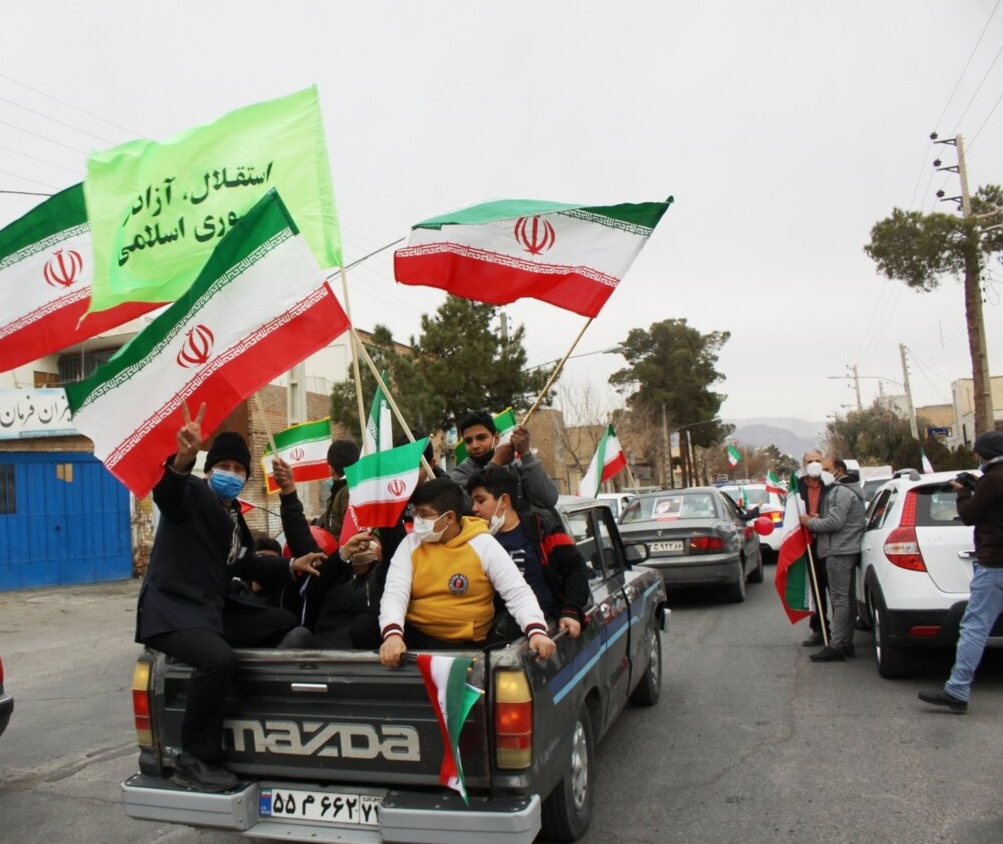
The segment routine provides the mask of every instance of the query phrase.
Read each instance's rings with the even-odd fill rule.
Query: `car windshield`
[[[621,519],[622,524],[653,519],[664,520],[715,517],[714,501],[709,493],[686,494],[682,493],[667,493],[659,496],[643,496],[630,502]]]

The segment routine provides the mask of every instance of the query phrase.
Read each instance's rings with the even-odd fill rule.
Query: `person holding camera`
[[[975,671],[980,663],[990,632],[1003,610],[1003,432],[993,431],[979,435],[972,449],[983,461],[981,466],[982,476],[972,483],[974,476],[963,472],[950,485],[957,492],[956,505],[959,516],[964,524],[974,526],[975,559],[968,603],[961,621],[954,665],[949,678],[941,690],[923,690],[917,693],[920,700],[961,713],[966,712]]]

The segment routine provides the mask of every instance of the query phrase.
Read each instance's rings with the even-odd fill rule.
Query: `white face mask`
[[[820,478],[822,474],[822,464],[817,461],[812,461],[806,465],[805,470],[807,475],[812,478]]]
[[[821,471],[821,480],[824,486],[828,486],[835,482],[835,477],[832,473],[825,471]]]
[[[488,527],[490,535],[495,535],[500,531],[504,524],[505,518],[505,513],[496,509],[495,514],[490,518]]]
[[[434,527],[437,521],[442,518],[443,514],[433,519],[419,516],[416,515],[413,522],[413,532],[422,543],[429,542],[434,543],[439,541],[445,532],[446,528],[436,531]]]

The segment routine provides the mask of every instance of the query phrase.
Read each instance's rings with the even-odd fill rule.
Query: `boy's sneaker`
[[[237,786],[239,781],[232,773],[217,765],[211,765],[186,752],[182,752],[178,758],[171,781],[173,784],[189,790],[201,791],[214,793],[226,791]]]

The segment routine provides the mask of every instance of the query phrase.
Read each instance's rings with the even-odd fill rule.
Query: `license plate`
[[[683,551],[683,541],[677,539],[676,541],[654,542],[649,545],[651,553],[678,553]]]
[[[262,787],[260,791],[259,814],[262,818],[268,817],[317,821],[373,827],[378,826],[378,812],[382,797],[371,795],[339,791],[289,789],[278,787]]]

